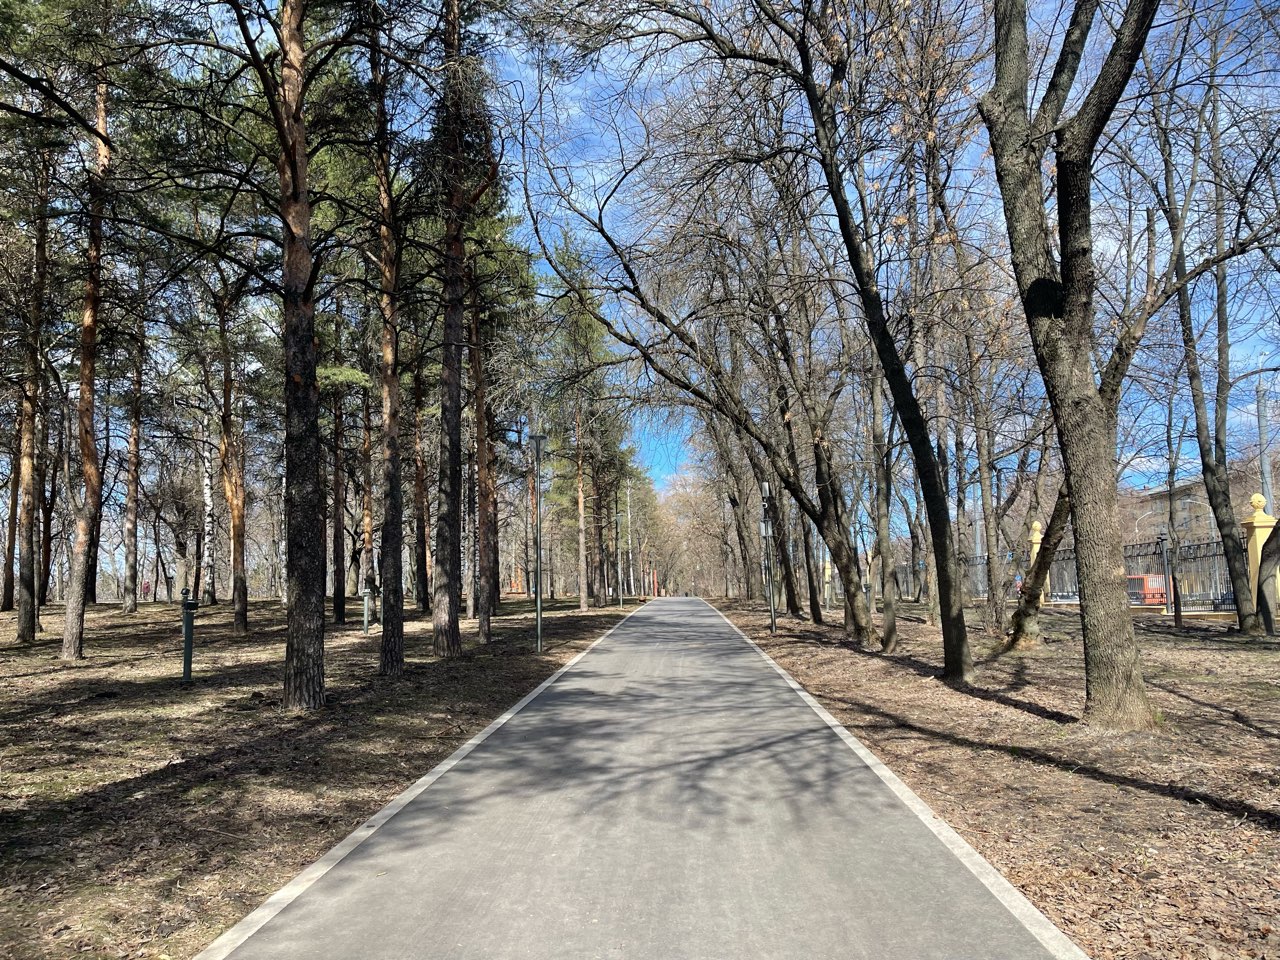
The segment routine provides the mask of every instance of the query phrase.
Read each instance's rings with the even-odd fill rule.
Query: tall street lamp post
[[[542,554],[541,470],[540,466],[544,447],[547,437],[540,434],[534,434],[529,437],[534,446],[535,469],[535,511],[536,515],[535,530],[536,547],[535,570],[536,649],[539,654],[543,651],[542,618],[542,578],[541,574]]]

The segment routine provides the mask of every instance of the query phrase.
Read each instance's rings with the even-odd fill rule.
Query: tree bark
[[[207,417],[203,423],[200,447],[200,463],[202,484],[204,545],[201,603],[206,606],[217,605],[216,572],[216,553],[215,548],[217,530],[213,495],[214,481],[214,468],[208,448],[211,440]]]
[[[837,142],[834,106],[829,97],[818,87],[816,78],[807,77],[805,89],[821,165],[845,250],[854,274],[859,301],[897,413],[912,452],[928,518],[937,578],[937,589],[943,636],[944,660],[943,679],[961,686],[969,681],[973,668],[961,593],[961,579],[946,490],[945,471],[938,462],[926,420],[886,315],[872,259],[845,189],[844,176],[845,165]]]
[[[288,621],[285,660],[284,705],[286,709],[315,709],[324,705],[324,616],[326,571],[324,523],[317,523],[326,502],[321,478],[323,450],[319,426],[318,354],[314,320],[314,256],[311,244],[312,216],[308,169],[308,137],[305,122],[306,65],[305,0],[282,0],[279,9],[280,65],[278,134],[282,151],[278,163],[281,196],[280,213],[283,236],[283,295],[285,387],[285,525]]]
[[[427,493],[427,471],[424,432],[425,428],[421,349],[419,345],[419,357],[414,369],[413,382],[415,412],[414,441],[415,572],[415,607],[419,613],[431,613],[430,587],[431,583],[431,554],[429,541],[430,521],[430,508]]]
[[[447,194],[445,206],[442,259],[444,322],[441,369],[441,418],[437,523],[436,576],[433,622],[435,654],[451,658],[461,653],[459,622],[462,595],[462,512],[464,493],[462,486],[462,353],[465,340],[466,262],[465,232],[469,213],[467,175],[467,112],[461,48],[462,24],[460,0],[445,0],[443,22],[445,80],[440,122]]]
[[[1060,487],[1047,525],[1042,532],[1042,541],[1035,561],[1028,570],[1019,593],[1019,602],[1011,618],[1009,635],[1004,650],[1026,649],[1039,645],[1041,638],[1039,616],[1051,566],[1065,534],[1071,513],[1070,498],[1066,484]]]
[[[362,547],[360,557],[360,589],[376,595],[377,583],[374,561],[374,521],[372,465],[372,403],[370,393],[366,388],[363,394],[363,410],[361,456],[362,502]]]
[[[880,566],[880,576],[883,610],[881,651],[887,654],[895,652],[898,641],[896,626],[897,574],[894,566],[890,526],[890,511],[892,488],[889,460],[890,453],[886,438],[881,377],[873,375],[868,384],[871,400],[871,432],[875,495],[875,520]]]
[[[581,403],[580,397],[575,413],[575,444],[576,448],[578,540],[577,544],[579,611],[584,612],[588,611],[588,573],[586,535],[585,486],[585,441],[583,433]]]
[[[402,462],[400,449],[399,290],[400,247],[399,224],[392,180],[391,131],[387,111],[387,79],[381,25],[375,20],[370,29],[370,69],[374,96],[376,135],[375,178],[378,186],[379,212],[378,222],[381,331],[382,459],[383,512],[380,541],[382,597],[382,624],[379,673],[384,676],[400,677],[404,671],[403,599],[403,513]]]
[[[138,560],[138,527],[143,374],[146,347],[143,311],[139,308],[134,331],[134,366],[132,378],[132,395],[129,400],[129,433],[126,460],[126,499],[124,523],[125,573],[122,612],[128,614],[136,613],[138,601],[137,590]],[[140,298],[146,303],[145,284],[140,282]],[[139,277],[145,277],[145,268],[139,264]]]
[[[10,459],[9,498],[6,528],[5,554],[2,591],[0,589],[0,612],[14,610],[15,586],[15,552],[17,543],[18,515],[21,487],[22,407],[22,397],[20,391],[13,446]]]
[[[84,657],[84,621],[86,601],[91,592],[89,580],[95,573],[90,553],[100,520],[102,481],[95,431],[95,402],[98,329],[102,298],[102,270],[103,224],[106,200],[106,182],[112,155],[106,141],[108,90],[104,68],[100,68],[96,86],[96,125],[99,135],[95,142],[96,162],[89,184],[89,214],[87,272],[79,341],[79,395],[77,405],[77,421],[83,493],[76,510],[76,532],[66,602],[62,655],[63,660],[78,660]]]
[[[1074,9],[1054,71],[1034,116],[1029,112],[1027,14],[1023,0],[1000,0],[996,7],[994,87],[980,101],[997,172],[1016,281],[1038,363],[1054,415],[1071,501],[1085,649],[1086,696],[1085,719],[1103,726],[1147,729],[1155,719],[1145,693],[1128,602],[1117,510],[1116,437],[1114,410],[1101,392],[1093,370],[1095,269],[1092,251],[1091,194],[1093,153],[1129,80],[1159,5],[1159,0],[1127,0],[1114,39],[1074,117],[1064,122],[1061,117],[1096,13],[1096,3],[1083,0]],[[1042,165],[1050,135],[1055,139],[1057,238],[1050,227],[1043,198]]]
[[[332,495],[333,503],[331,539],[332,545],[333,595],[332,608],[334,625],[346,624],[346,580],[347,576],[345,546],[346,531],[345,520],[346,499],[345,430],[345,408],[343,391],[340,387],[334,391],[332,407],[333,425],[333,456]],[[342,332],[343,326],[342,303],[339,299],[334,322],[334,364],[340,364],[342,357]]]
[[[491,638],[491,621],[496,608],[497,586],[495,556],[497,519],[494,513],[496,486],[494,478],[493,450],[490,429],[491,412],[488,405],[484,339],[478,302],[471,311],[469,354],[471,371],[476,464],[476,526],[478,582],[477,608],[479,640],[486,644]]]
[[[222,378],[221,389],[219,458],[224,497],[228,508],[233,613],[232,630],[234,636],[245,636],[249,633],[246,555],[246,501],[244,428],[235,415],[235,389],[234,360],[230,342],[229,319],[231,305],[223,301],[218,310]]]

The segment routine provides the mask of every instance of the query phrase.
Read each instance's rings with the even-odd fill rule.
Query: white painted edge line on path
[[[513,706],[397,796],[349,835],[271,896],[255,910],[221,935],[198,955],[193,960],[223,960],[315,883],[442,776],[542,693],[587,654],[646,606],[647,602],[635,608]]]
[[[966,841],[893,773],[879,758],[851,733],[776,661],[713,605],[702,600],[762,657],[908,808],[917,816],[1019,922],[1058,960],[1089,960],[1089,956],[1036,907]]]

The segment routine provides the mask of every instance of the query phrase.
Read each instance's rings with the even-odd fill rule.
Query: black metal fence
[[[1183,609],[1190,612],[1235,612],[1235,600],[1221,542],[1215,541],[1182,545],[1175,551],[1160,541],[1127,545],[1124,549],[1125,573],[1131,606],[1164,608],[1167,602],[1166,580],[1170,577],[1179,590]],[[1079,594],[1074,547],[1057,550],[1051,563],[1046,592],[1049,602],[1078,602]],[[1010,553],[1003,556],[998,566],[1003,574],[1001,587],[1009,599],[1016,599],[1029,565],[1028,553]],[[980,555],[967,558],[964,564],[966,594],[971,599],[985,599],[988,594],[987,556]],[[900,568],[900,578],[909,575],[909,569]]]

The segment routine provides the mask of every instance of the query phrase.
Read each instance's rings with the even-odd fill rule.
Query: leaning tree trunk
[[[108,89],[104,70],[100,72],[96,90],[96,168],[90,180],[89,235],[85,294],[80,331],[80,361],[77,421],[83,491],[76,510],[75,538],[66,601],[62,659],[83,659],[85,600],[91,593],[89,581],[94,571],[91,552],[101,516],[102,477],[95,431],[95,400],[98,327],[102,298],[102,256],[106,182],[111,156],[106,142]]]
[[[874,469],[876,538],[879,544],[880,576],[883,608],[882,623],[882,653],[892,653],[897,649],[896,610],[897,590],[890,529],[890,509],[892,493],[892,480],[889,467],[889,451],[885,433],[883,400],[881,377],[872,377],[868,387],[871,397],[871,426]]]
[[[1256,604],[1265,632],[1269,635],[1276,635],[1280,620],[1280,605],[1277,598],[1277,572],[1280,568],[1280,524],[1272,529],[1262,547],[1259,564],[1259,574]]]
[[[1048,525],[1044,529],[1038,554],[1023,580],[1018,602],[1010,621],[1009,638],[1004,646],[1005,650],[1024,649],[1037,646],[1041,640],[1040,614],[1044,593],[1054,558],[1065,534],[1070,514],[1070,498],[1064,484],[1058,492]]]
[[[937,590],[942,627],[944,660],[943,679],[958,686],[969,682],[973,667],[961,594],[961,577],[946,488],[945,470],[940,468],[925,417],[892,331],[878,285],[875,267],[845,188],[845,164],[840,150],[834,104],[816,82],[809,81],[805,90],[821,165],[843,243],[851,265],[866,323],[916,466],[916,472],[923,493],[936,568]]]

